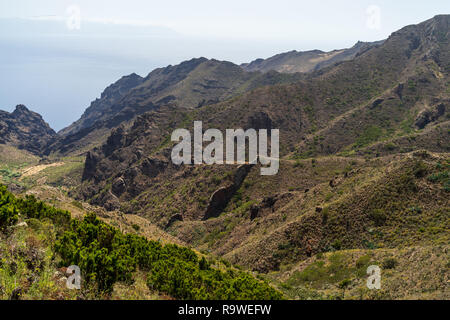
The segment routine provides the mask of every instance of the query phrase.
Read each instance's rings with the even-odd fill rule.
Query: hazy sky
[[[72,5],[79,6],[82,19],[95,19],[133,23],[144,23],[168,27],[180,33],[188,35],[236,38],[282,39],[292,39],[317,40],[318,46],[327,38],[349,44],[358,39],[373,40],[388,36],[391,32],[408,24],[416,23],[440,13],[450,13],[450,0],[422,0],[392,1],[360,0],[334,1],[264,0],[251,1],[239,0],[216,1],[208,0],[167,0],[163,1],[135,0],[22,0],[7,1],[2,0],[0,6],[0,15],[4,17],[30,17],[67,16],[66,9]],[[381,28],[372,30],[366,28],[367,15],[366,10],[371,5],[379,6],[381,13]]]
[[[154,68],[178,63],[189,58],[202,56],[240,63],[295,49],[300,51],[314,49],[329,50],[349,47],[359,40],[372,41],[387,38],[389,34],[406,25],[418,23],[437,15],[450,13],[450,0],[368,1],[322,1],[260,0],[256,1],[234,0],[220,1],[192,0],[188,1],[110,0],[16,0],[12,1],[0,0],[0,109],[12,110],[16,104],[23,103],[43,115],[53,128],[60,129],[78,118],[91,101],[100,96],[102,90],[121,76],[133,72],[145,76]]]

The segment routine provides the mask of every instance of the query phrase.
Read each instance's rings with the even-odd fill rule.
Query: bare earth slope
[[[357,55],[361,54],[375,46],[381,45],[384,41],[379,41],[377,42],[369,43],[359,42],[349,49],[336,50],[329,52],[325,52],[318,50],[307,51],[303,52],[293,51],[282,53],[266,59],[258,59],[246,64],[241,65],[242,68],[247,71],[260,71],[262,72],[275,71],[283,73],[293,73],[300,72],[305,73],[319,70],[337,63],[354,59]]]

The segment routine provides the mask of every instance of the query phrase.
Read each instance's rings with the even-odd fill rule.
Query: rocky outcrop
[[[226,206],[234,194],[235,190],[234,184],[226,187],[222,187],[215,191],[210,198],[209,203],[204,215],[203,220],[206,220],[210,218],[218,215]]]
[[[169,164],[168,162],[157,158],[150,157],[143,160],[140,166],[141,172],[148,177],[152,178],[155,177],[165,169]]]
[[[111,106],[116,103],[134,88],[142,83],[145,79],[134,73],[127,76],[125,76],[109,86],[102,92],[101,97],[93,101],[90,106],[86,110],[79,120],[59,132],[60,136],[67,136],[75,133],[87,128],[91,127],[94,123],[108,115],[108,111]]]
[[[96,151],[97,150],[92,150],[87,153],[82,178],[83,181],[88,180],[94,180],[96,176],[97,170],[97,165],[100,161],[100,157]]]
[[[372,104],[370,108],[373,109],[379,106],[384,100],[385,99],[376,99]]]
[[[403,94],[404,84],[399,84],[395,89],[394,91],[395,93],[399,98],[399,99],[403,101]]]
[[[11,113],[4,111],[0,111],[0,144],[4,144],[11,145],[20,149],[24,149],[37,155],[41,155],[44,148],[56,138],[56,134],[42,118],[39,114],[29,110],[28,108],[23,105],[18,105],[15,110]]]
[[[126,190],[126,184],[123,178],[122,177],[119,177],[113,182],[112,187],[112,191],[115,195],[119,196],[125,192]]]
[[[106,142],[102,147],[103,155],[107,157],[111,155],[114,151],[122,146],[123,146],[124,131],[123,127],[119,127],[111,131],[111,135],[107,138]]]
[[[422,129],[424,128],[430,123],[435,121],[445,113],[445,104],[442,103],[437,105],[430,109],[427,109],[423,111],[416,117],[415,121],[415,125],[418,129]]]
[[[218,216],[227,205],[235,193],[240,187],[250,170],[253,165],[240,165],[237,169],[234,175],[233,183],[227,186],[217,189],[211,196],[206,210],[203,216],[203,220]]]

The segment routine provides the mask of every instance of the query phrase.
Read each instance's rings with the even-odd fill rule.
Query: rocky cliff
[[[12,145],[12,146],[29,151],[35,154],[40,155],[45,146],[55,139],[56,134],[43,119],[39,114],[29,110],[28,108],[23,105],[18,105],[12,113],[0,110],[0,144]]]

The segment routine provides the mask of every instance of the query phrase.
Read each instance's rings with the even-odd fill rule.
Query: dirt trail
[[[55,162],[57,163],[45,164],[37,165],[32,167],[26,168],[22,173],[21,179],[25,177],[31,176],[36,174],[45,169],[51,167],[55,167],[64,165],[64,162]]]

